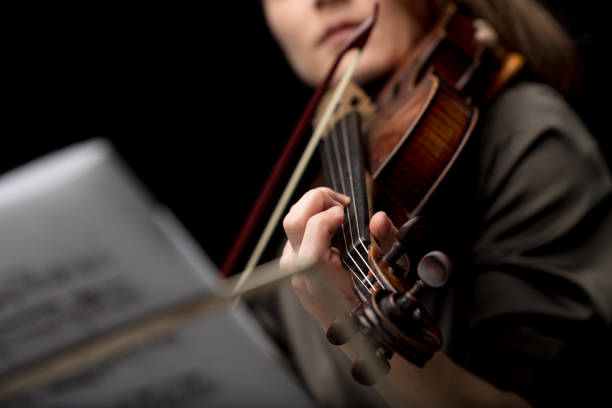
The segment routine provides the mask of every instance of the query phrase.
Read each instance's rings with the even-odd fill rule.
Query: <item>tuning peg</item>
[[[419,279],[410,290],[408,294],[416,298],[425,287],[438,288],[444,286],[448,281],[453,269],[452,263],[451,262],[447,255],[439,251],[433,251],[426,254],[419,262],[417,266],[417,272]]]
[[[334,345],[341,345],[346,343],[359,328],[359,325],[353,313],[346,312],[335,320],[329,327],[326,333],[328,341]]]
[[[441,349],[442,341],[440,332],[422,304],[408,292],[389,292],[383,289],[379,291],[366,301],[352,310],[353,319],[359,326],[358,330],[361,334],[360,339],[366,342],[366,350],[376,350],[366,352],[354,361],[351,371],[355,380],[364,385],[371,385],[377,383],[390,370],[389,360],[395,352],[421,368],[429,361],[435,352]],[[433,252],[428,255],[422,266],[423,270],[419,285],[425,286],[423,279],[435,286],[441,285],[448,276],[448,271],[433,271],[425,269],[440,268],[448,268],[450,264],[445,255],[439,252]]]
[[[412,218],[402,225],[398,231],[397,236],[398,240],[404,245],[416,241],[421,241],[425,238],[427,234],[427,230],[426,219],[424,216],[417,216]]]
[[[401,267],[397,263],[399,259],[402,255],[407,254],[410,259],[419,259],[423,252],[422,248],[426,245],[427,227],[425,223],[425,217],[421,216],[415,216],[401,226],[391,247],[387,253],[383,257],[383,261],[389,264],[394,274],[401,276],[405,273]]]

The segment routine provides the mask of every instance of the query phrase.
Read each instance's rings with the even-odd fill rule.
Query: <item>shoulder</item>
[[[482,192],[486,195],[493,193],[492,189],[497,188],[509,178],[518,167],[525,164],[533,170],[538,170],[542,182],[547,182],[546,173],[552,177],[559,168],[580,167],[582,176],[595,178],[605,185],[610,184],[608,170],[597,143],[580,118],[560,93],[550,86],[542,83],[524,81],[512,86],[499,95],[487,109],[483,110],[479,125],[478,144]],[[538,178],[530,180],[532,184],[538,182]]]
[[[507,145],[524,143],[540,134],[552,129],[568,134],[570,140],[580,152],[589,153],[596,151],[597,147],[593,138],[589,136],[588,131],[578,116],[560,93],[552,87],[544,83],[523,81],[507,89],[498,96],[483,113],[481,120],[481,129],[490,136],[482,141],[491,145],[498,144]]]
[[[483,116],[477,140],[480,149],[478,191],[479,213],[477,238],[473,248],[473,260],[476,268],[483,272],[476,280],[488,300],[482,302],[492,306],[514,296],[518,298],[497,307],[482,308],[481,319],[509,310],[531,312],[536,309],[543,314],[565,316],[574,313],[574,319],[592,313],[580,308],[571,310],[559,309],[540,301],[549,284],[557,287],[562,282],[591,298],[599,315],[612,320],[610,297],[612,281],[608,272],[612,261],[606,248],[612,233],[612,179],[595,141],[576,114],[559,93],[549,86],[536,83],[520,83],[498,97]],[[512,294],[507,291],[509,287],[519,288]],[[534,299],[527,302],[530,292]]]

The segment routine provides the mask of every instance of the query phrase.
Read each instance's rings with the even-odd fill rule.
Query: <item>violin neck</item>
[[[328,134],[323,139],[320,146],[320,151],[326,183],[330,188],[351,198],[351,204],[346,208],[344,221],[336,235],[336,244],[345,267],[363,279],[363,271],[368,271],[368,253],[370,246],[369,219],[369,212],[363,154],[361,146],[360,128],[360,116],[357,112],[353,111],[339,119]]]

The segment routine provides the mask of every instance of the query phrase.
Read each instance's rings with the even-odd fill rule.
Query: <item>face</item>
[[[343,43],[351,34],[357,26],[373,13],[375,0],[263,0],[264,12],[269,28],[282,49],[295,72],[304,82],[314,87],[324,79]],[[380,6],[378,19],[374,27],[357,68],[354,79],[362,83],[376,79],[393,69],[406,55],[421,37],[425,29],[429,14],[427,0],[379,0]],[[345,56],[337,72],[337,76],[344,72],[349,62],[351,53]]]

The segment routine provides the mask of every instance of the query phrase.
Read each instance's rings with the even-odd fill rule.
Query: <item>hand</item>
[[[338,313],[330,313],[329,308],[323,305],[322,299],[329,297],[329,290],[342,303],[343,311],[349,310],[359,301],[354,292],[349,273],[342,266],[337,249],[331,246],[333,236],[344,220],[344,209],[350,202],[350,198],[325,187],[321,187],[309,191],[292,207],[282,223],[288,239],[281,257],[280,267],[284,269],[315,263],[324,266],[325,276],[315,282],[313,278],[302,275],[295,276],[291,281],[296,294],[307,311],[318,321],[325,331],[334,319],[338,317]],[[378,213],[372,219],[370,226],[375,238],[385,243],[390,241],[396,229],[384,213]]]
[[[305,308],[319,323],[323,329],[327,329],[329,325],[337,316],[332,315],[320,300],[326,296],[329,297],[330,290],[347,310],[358,301],[352,287],[349,273],[344,270],[336,248],[332,248],[331,241],[336,231],[341,225],[344,219],[344,209],[350,202],[350,198],[325,187],[321,187],[309,191],[295,204],[291,208],[284,220],[283,225],[288,241],[284,248],[280,261],[280,267],[286,269],[308,264],[317,264],[323,266],[324,276],[319,275],[313,276],[297,275],[292,278],[292,284],[296,294]]]
[[[343,269],[336,249],[331,246],[333,236],[344,220],[344,209],[350,202],[349,198],[328,188],[317,188],[306,193],[290,210],[283,223],[288,239],[280,261],[281,268],[292,268],[305,263],[316,262],[327,267],[321,283],[328,287],[324,291],[313,279],[302,275],[295,276],[292,281],[295,292],[305,308],[326,331],[338,314],[330,313],[321,300],[331,289],[345,305],[345,311],[350,309],[359,301],[353,291],[349,273]],[[437,352],[424,368],[419,368],[396,354],[391,361],[391,370],[385,381],[385,386],[380,385],[374,386],[390,405],[423,407],[440,406],[528,406],[525,400],[516,394],[502,391],[457,365],[442,352]],[[385,251],[397,233],[397,229],[385,213],[379,212],[373,216],[370,222],[370,232]],[[355,357],[348,348],[341,346],[342,350],[351,358]]]

